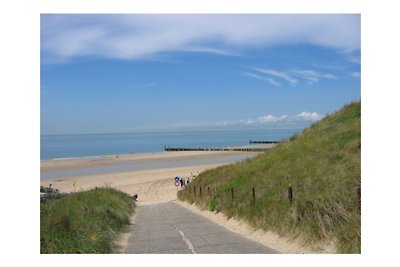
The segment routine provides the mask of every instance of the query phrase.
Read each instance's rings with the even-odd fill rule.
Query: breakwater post
[[[357,196],[358,208],[361,214],[361,181],[360,181],[357,187],[356,192]]]
[[[292,204],[293,196],[293,191],[292,186],[291,184],[288,188],[288,197],[290,204]]]
[[[280,142],[281,141],[256,141],[250,140],[249,143],[252,144],[276,144]]]
[[[266,148],[254,147],[255,148],[248,147],[238,148],[240,147],[234,148],[190,148],[170,147],[165,147],[165,151],[169,152],[184,151],[233,151],[252,152],[262,152],[267,150],[270,148]]]

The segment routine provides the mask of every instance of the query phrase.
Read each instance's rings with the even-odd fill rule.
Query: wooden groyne
[[[265,151],[270,148],[262,148],[258,147],[252,148],[247,147],[241,148],[235,147],[237,148],[187,148],[169,147],[165,147],[165,151],[171,152],[172,151],[233,151],[252,152],[261,152]]]
[[[250,140],[249,143],[252,144],[276,144],[280,142],[281,141],[256,141]]]

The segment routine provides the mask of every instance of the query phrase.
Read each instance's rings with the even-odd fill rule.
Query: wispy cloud
[[[348,59],[351,63],[357,64],[361,64],[361,59],[359,55],[355,56],[349,56]]]
[[[313,84],[317,82],[321,79],[336,79],[336,76],[332,74],[328,73],[321,73],[314,70],[291,70],[290,72],[298,76],[299,77],[308,81],[308,84]]]
[[[334,48],[344,51],[352,51],[360,49],[360,16],[348,14],[338,15],[280,15],[276,14],[264,15],[216,15],[212,14],[200,15],[148,15],[144,14],[134,15],[68,15],[46,14],[41,16],[41,48],[43,57],[61,60],[67,60],[75,57],[92,56],[121,59],[143,59],[155,57],[161,53],[176,51],[184,51],[203,52],[224,55],[237,55],[242,49],[254,47],[267,47],[285,44],[296,44],[303,43]]]
[[[280,86],[280,83],[275,80],[275,79],[267,77],[262,76],[252,73],[248,72],[244,72],[243,75],[253,78],[261,80],[266,81],[272,85],[276,86]]]
[[[359,72],[354,72],[350,73],[350,76],[356,78],[360,78],[361,77],[361,73]]]
[[[275,70],[259,68],[260,67],[254,67],[253,69],[261,73],[273,76],[284,80],[288,82],[293,86],[297,84],[298,82],[298,81],[285,72]]]
[[[249,67],[253,70],[257,71],[257,74],[253,73],[245,72],[244,75],[262,80],[272,79],[271,77],[277,78],[287,83],[292,86],[296,86],[300,81],[292,76],[295,76],[306,81],[311,85],[318,82],[322,79],[336,79],[336,76],[330,73],[321,73],[317,71],[313,70],[293,70],[281,71],[269,69],[266,69],[258,67]],[[277,84],[279,83],[275,80],[270,84]]]
[[[157,84],[153,82],[149,82],[151,83],[135,84],[133,84],[129,87],[134,88],[136,89],[137,87],[138,89],[143,88],[147,88],[156,86]]]

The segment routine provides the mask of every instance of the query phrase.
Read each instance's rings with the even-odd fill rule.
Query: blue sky
[[[345,104],[361,98],[360,77],[361,70],[360,57],[360,15],[41,15],[41,134],[104,133],[157,130],[196,129],[260,128],[289,127],[309,124],[339,109]]]

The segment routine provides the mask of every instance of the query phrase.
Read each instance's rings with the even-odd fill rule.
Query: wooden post
[[[210,196],[210,188],[208,187],[207,186],[208,196]]]
[[[255,192],[255,188],[252,188],[252,192],[253,204],[255,204],[256,200]]]
[[[234,190],[235,189],[231,188],[231,194],[232,202],[234,199]]]
[[[199,189],[201,190],[199,190],[200,192],[199,191],[200,195],[201,198],[202,194],[202,188],[201,185]]]
[[[194,186],[194,197],[196,197],[196,186]]]
[[[293,198],[293,191],[292,186],[291,184],[288,188],[288,197],[290,204],[292,204]]]
[[[360,182],[357,187],[356,194],[357,192],[357,198],[359,211],[361,212],[361,182]]]

